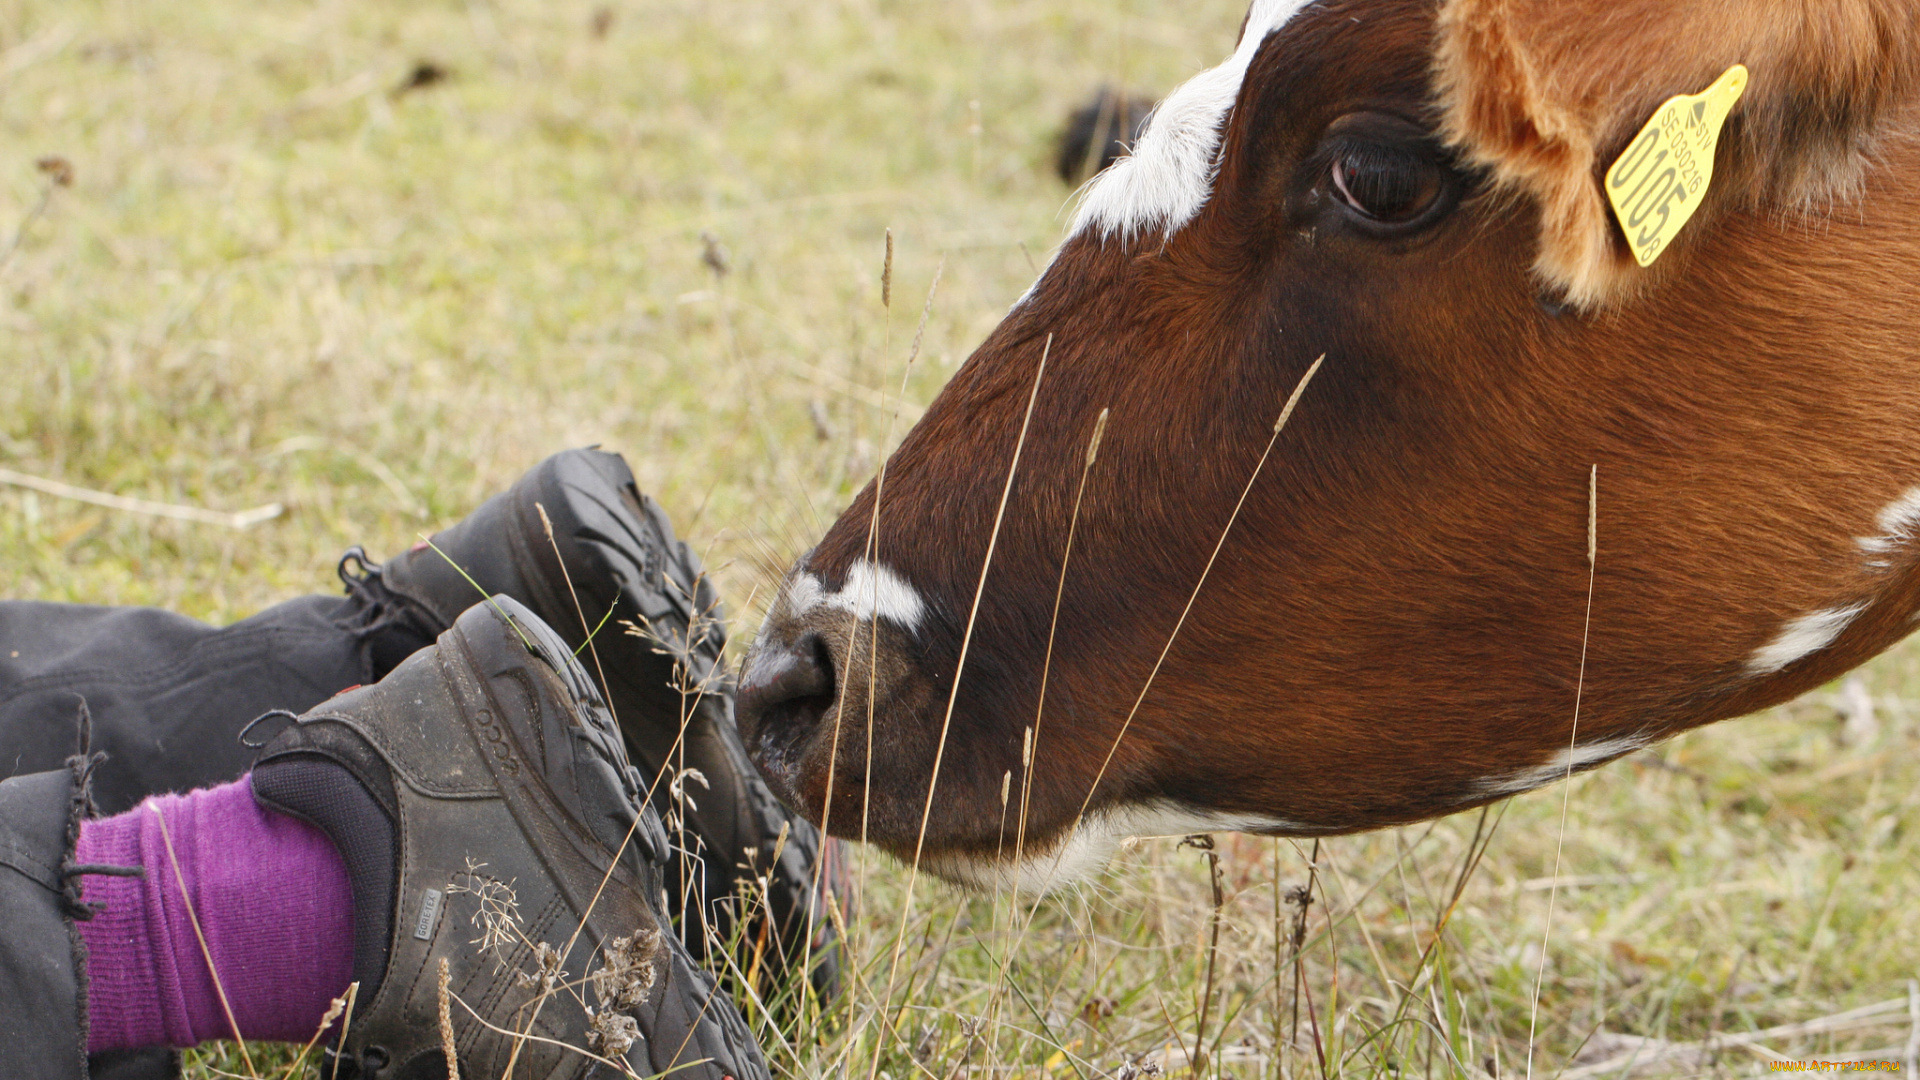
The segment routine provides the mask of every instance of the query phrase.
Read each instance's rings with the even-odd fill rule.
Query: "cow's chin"
[[[934,828],[923,846],[919,843],[925,796],[902,802],[883,797],[895,784],[880,781],[870,793],[859,777],[866,767],[863,732],[844,733],[835,770],[828,767],[835,756],[834,723],[844,705],[836,702],[808,725],[788,726],[777,716],[763,719],[749,737],[750,756],[776,796],[815,825],[842,839],[866,838],[904,862],[911,862],[918,847],[921,869],[961,887],[989,893],[1046,894],[1095,876],[1134,841],[1223,832],[1245,832],[1273,836],[1316,836],[1330,830],[1257,813],[1200,807],[1166,798],[1151,798],[1094,808],[1073,822],[1037,823],[1022,838],[1012,820],[992,831],[956,836],[945,827]],[[918,785],[883,773],[882,778],[912,791]],[[824,815],[829,787],[833,792],[833,811]],[[1002,825],[996,813],[990,824]]]
[[[773,794],[782,803],[818,825],[819,814],[817,806],[810,806],[801,793],[801,760],[805,748],[803,743],[785,732],[763,728],[750,738],[749,758]]]
[[[1026,851],[1016,851],[1013,839],[984,852],[953,849],[925,852],[921,863],[926,870],[956,885],[981,892],[1044,895],[1092,878],[1108,865],[1120,850],[1142,840],[1181,838],[1203,833],[1244,832],[1275,836],[1316,836],[1326,831],[1264,815],[1203,810],[1163,799],[1094,811],[1069,831],[1064,831],[1038,847],[1029,841]]]

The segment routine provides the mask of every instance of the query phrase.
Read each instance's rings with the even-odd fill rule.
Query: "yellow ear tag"
[[[1605,189],[1638,264],[1643,267],[1651,265],[1696,212],[1711,182],[1716,148],[1725,120],[1747,86],[1750,74],[1743,65],[1734,65],[1702,94],[1674,96],[1661,106],[1605,177]]]

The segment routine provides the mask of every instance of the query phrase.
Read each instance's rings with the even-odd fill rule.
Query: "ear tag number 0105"
[[[1711,182],[1716,148],[1726,119],[1748,85],[1749,73],[1743,65],[1734,65],[1701,94],[1674,96],[1660,107],[1605,176],[1606,192],[1639,266],[1651,266],[1698,209]]]

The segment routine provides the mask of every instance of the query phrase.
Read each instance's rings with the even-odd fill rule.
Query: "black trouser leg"
[[[0,975],[0,1053],[7,1075],[27,1080],[87,1080],[84,950],[70,922],[80,910],[69,876],[76,827],[75,772],[69,767],[0,781]],[[74,724],[65,725],[68,736],[77,734]]]
[[[76,713],[83,698],[93,718],[93,747],[108,754],[94,775],[93,793],[101,814],[121,813],[152,793],[187,790],[234,780],[250,766],[254,752],[237,739],[245,724],[270,709],[303,711],[354,684],[375,682],[373,613],[351,598],[315,596],[289,601],[222,629],[157,609],[100,607],[21,601],[0,601],[0,778],[56,769],[76,750]]]

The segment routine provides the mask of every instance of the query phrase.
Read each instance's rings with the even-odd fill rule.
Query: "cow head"
[[[1233,56],[1163,101],[1131,155],[1093,181],[1056,259],[943,391],[889,464],[787,578],[742,674],[742,729],[762,769],[785,798],[839,835],[863,836],[962,881],[1055,880],[1095,866],[1118,836],[1232,828],[1301,837],[1379,827],[1471,807],[1595,765],[1679,730],[1781,701],[1850,667],[1905,634],[1916,606],[1920,488],[1920,182],[1908,133],[1920,38],[1915,0],[1318,0],[1257,0]],[[1665,99],[1704,89],[1735,62],[1752,74],[1719,144],[1717,178],[1685,232],[1650,269],[1635,265],[1602,197],[1601,176]],[[1321,355],[1324,365],[1257,474],[1282,402]],[[1096,461],[1087,452],[1101,411],[1111,412]],[[1589,513],[1597,507],[1598,568],[1588,561]]]

